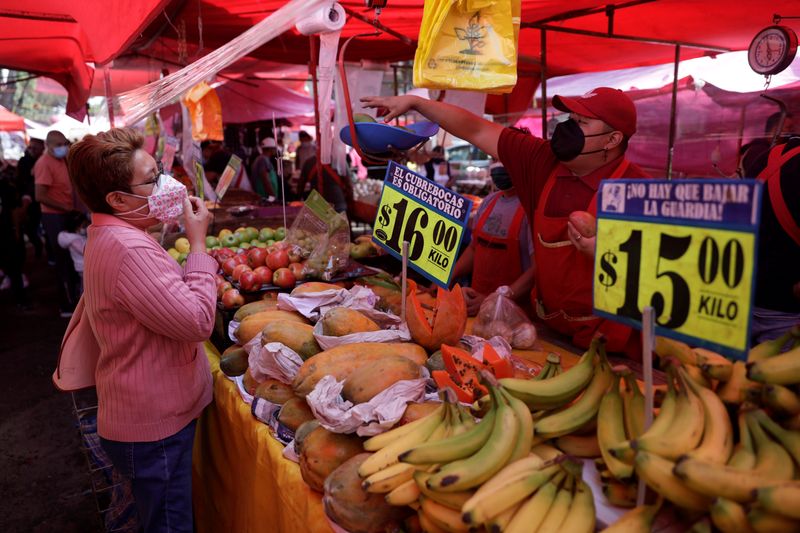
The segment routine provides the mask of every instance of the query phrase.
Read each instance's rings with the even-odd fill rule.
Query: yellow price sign
[[[663,191],[643,189],[640,197],[630,191],[615,190],[617,201],[610,211],[603,212],[603,188],[600,195],[593,294],[595,313],[637,326],[641,323],[643,307],[653,306],[657,333],[684,340],[694,345],[704,345],[731,356],[741,357],[748,349],[756,264],[756,242],[760,185],[745,182],[738,201],[724,192],[720,202],[710,197],[721,191],[708,191],[709,199],[704,199],[702,185],[714,184],[714,180],[702,180],[698,195],[691,200],[678,200],[675,196],[684,196],[674,181]],[[660,185],[652,179],[646,186]],[[632,183],[615,187],[636,186]],[[693,184],[688,180],[680,186]]]
[[[443,287],[448,287],[471,209],[471,201],[404,167],[391,162],[387,170],[387,174],[373,227],[373,240],[394,256],[401,260],[403,240],[409,243],[408,261],[413,268],[432,281]]]

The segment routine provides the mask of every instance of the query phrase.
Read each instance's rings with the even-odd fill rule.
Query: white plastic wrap
[[[303,363],[302,358],[295,352],[281,343],[271,342],[261,346],[260,341],[260,335],[257,345],[248,350],[248,361],[250,372],[254,379],[260,383],[271,378],[290,385]]]
[[[411,338],[409,330],[399,317],[390,313],[385,313],[372,308],[363,308],[348,306],[348,308],[355,309],[378,324],[382,328],[378,331],[357,333],[341,336],[324,336],[322,321],[318,321],[314,328],[313,334],[319,345],[324,351],[340,345],[364,342],[410,342]],[[358,288],[365,289],[363,286]]]

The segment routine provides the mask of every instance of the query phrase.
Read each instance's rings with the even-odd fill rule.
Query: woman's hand
[[[365,97],[359,98],[362,105],[367,108],[384,108],[388,110],[387,114],[382,117],[384,122],[388,122],[397,117],[406,113],[414,107],[415,101],[418,97],[411,95],[403,95],[401,96],[379,97],[380,96]]]
[[[567,222],[568,236],[573,245],[583,254],[593,257],[595,252],[595,247],[596,237],[588,237],[582,236],[580,232],[575,227],[571,222]]]
[[[481,305],[487,296],[474,290],[470,287],[463,287],[462,291],[467,309],[467,316],[475,316],[479,311]]]
[[[190,251],[204,253],[206,250],[205,238],[210,221],[210,214],[203,200],[194,196],[189,196],[184,201],[184,223],[186,235],[190,243]]]

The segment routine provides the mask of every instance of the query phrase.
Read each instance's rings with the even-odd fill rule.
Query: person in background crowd
[[[69,252],[74,268],[74,273],[77,277],[78,289],[78,294],[82,294],[83,288],[84,256],[84,251],[86,243],[86,228],[88,224],[88,218],[80,211],[72,211],[68,215],[64,230],[58,234],[58,245]]]
[[[582,236],[567,219],[573,211],[595,211],[596,193],[601,179],[646,177],[644,171],[624,158],[629,140],[636,131],[636,108],[630,98],[619,90],[601,86],[578,98],[554,96],[553,106],[569,114],[569,119],[558,124],[550,142],[494,123],[453,105],[408,95],[393,97],[366,97],[360,100],[368,107],[387,107],[388,113],[383,120],[388,121],[413,109],[454,135],[471,143],[504,164],[535,233],[533,237],[536,268],[532,304],[538,317],[556,331],[570,335],[575,346],[586,349],[598,331],[606,336],[608,350],[641,358],[640,337],[631,328],[591,315],[595,238]]]
[[[65,229],[68,213],[76,207],[65,159],[69,149],[69,141],[60,131],[49,131],[45,141],[46,151],[37,161],[34,166],[35,190],[36,200],[40,202],[42,213],[42,224],[55,260],[59,287],[60,313],[62,317],[70,317],[77,302],[77,287],[73,273],[74,269],[68,252],[60,248],[57,243],[59,233]]]
[[[800,222],[800,146],[800,136],[783,136],[794,128],[792,122],[787,119],[775,145],[771,147],[760,142],[751,145],[742,158],[742,174],[746,177],[755,177],[764,183],[758,241],[755,300],[752,317],[751,340],[753,344],[776,338],[800,322]],[[767,121],[766,133],[771,143],[778,122],[773,114]]]
[[[251,171],[251,178],[254,191],[264,198],[271,196],[279,200],[280,194],[278,183],[277,171],[275,165],[275,157],[277,153],[277,146],[274,138],[270,136],[266,136],[260,142],[260,154],[254,162]]]
[[[431,180],[443,186],[449,187],[452,185],[452,181],[449,162],[445,159],[444,149],[441,145],[437,145],[433,149],[429,160],[425,164],[426,177]]]
[[[14,301],[18,308],[25,309],[29,307],[26,291],[26,282],[23,272],[26,253],[23,234],[26,208],[31,198],[23,196],[16,182],[14,169],[9,166],[0,170],[0,251],[0,263],[2,283],[1,289],[11,288]]]
[[[325,200],[332,205],[337,212],[346,212],[349,204],[353,201],[353,192],[349,177],[331,174],[330,172],[334,172],[331,167],[329,170],[322,169],[322,195]],[[318,178],[316,165],[317,161],[316,155],[306,161],[301,171],[300,179],[298,185],[298,190],[302,191],[302,198],[306,198],[309,195],[304,192],[306,183],[310,183],[310,190],[318,190]]]
[[[219,265],[206,252],[205,239],[210,216],[201,199],[173,190],[173,178],[159,173],[156,161],[143,150],[143,137],[131,128],[118,128],[82,139],[71,148],[68,159],[69,171],[76,189],[93,214],[85,251],[84,320],[89,320],[100,350],[95,373],[98,401],[98,430],[101,444],[118,472],[130,480],[140,523],[145,532],[192,532],[192,449],[197,418],[212,399],[212,377],[202,343],[210,337],[214,324],[216,301],[215,274]],[[147,235],[146,228],[182,215],[191,250],[182,269],[155,240]]]
[[[220,141],[214,140],[207,140],[201,142],[201,152],[202,162],[204,165],[209,162],[212,156],[217,152],[223,149],[223,145]]]
[[[740,148],[740,164],[738,174],[742,177],[753,178],[767,165],[767,157],[771,148],[776,144],[781,144],[786,142],[795,130],[794,117],[790,114],[783,115],[780,111],[768,116],[765,124],[764,137],[757,138],[744,145]],[[781,125],[781,116],[784,120]],[[780,124],[781,130],[777,132]]]
[[[33,171],[34,165],[44,151],[44,142],[40,139],[31,139],[22,158],[17,163],[17,181],[21,194],[29,198],[30,202],[26,210],[26,218],[24,228],[24,232],[34,249],[36,259],[42,257],[43,245],[39,230],[41,222],[41,206],[35,199],[35,189]],[[48,256],[52,258],[52,254],[48,249]]]
[[[523,308],[527,307],[535,273],[533,246],[530,227],[515,189],[507,172],[501,164],[492,164],[491,177],[496,190],[483,200],[476,216],[476,222],[472,232],[472,239],[455,264],[452,276],[454,280],[471,274],[471,285],[463,289],[469,317],[476,315],[482,302],[499,287],[505,285],[511,289],[511,295]]]
[[[302,129],[298,134],[299,142],[296,151],[296,169],[302,169],[306,161],[316,156],[316,146],[311,135]]]

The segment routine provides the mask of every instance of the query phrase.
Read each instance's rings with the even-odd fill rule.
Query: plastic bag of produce
[[[497,336],[503,337],[514,349],[534,349],[537,335],[535,328],[524,312],[510,297],[510,287],[502,286],[484,300],[473,324],[472,334],[488,339]]]
[[[288,232],[285,240],[293,252],[305,260],[307,274],[311,277],[328,281],[346,268],[349,262],[350,242],[350,229],[346,213],[337,213],[316,191],[312,191]]]

